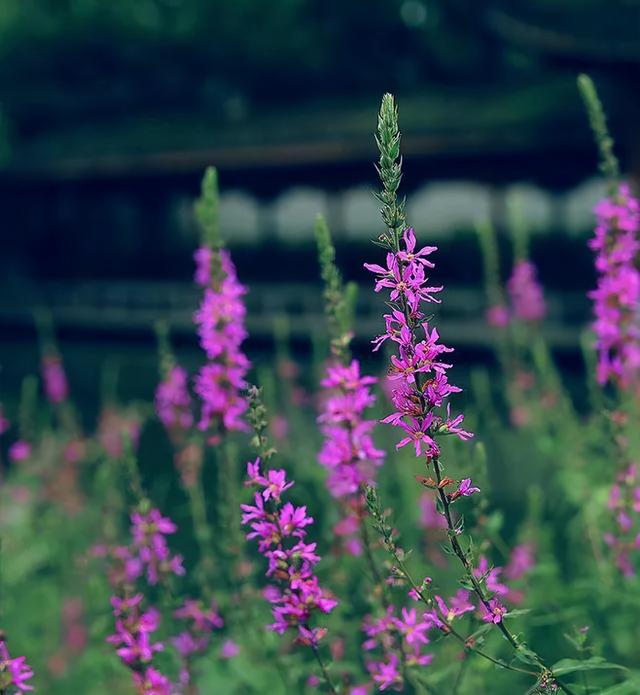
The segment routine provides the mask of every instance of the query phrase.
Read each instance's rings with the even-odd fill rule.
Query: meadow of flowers
[[[448,298],[425,221],[406,219],[401,190],[402,165],[397,110],[393,97],[383,96],[377,127],[380,221],[365,265],[380,301],[380,334],[371,336],[371,354],[355,356],[352,347],[356,288],[342,280],[327,223],[316,220],[319,271],[325,286],[326,342],[313,364],[296,364],[281,329],[274,360],[253,365],[245,350],[246,287],[238,276],[218,223],[216,171],[207,170],[195,212],[203,235],[193,257],[201,301],[193,316],[202,356],[196,374],[177,361],[167,324],[157,324],[158,386],[146,403],[122,403],[107,372],[98,422],[91,429],[77,411],[51,322],[40,315],[41,377],[26,377],[17,409],[0,408],[2,475],[0,483],[0,693],[94,694],[327,693],[362,695],[383,691],[423,694],[604,693],[620,695],[640,692],[640,429],[637,425],[640,390],[640,203],[620,176],[601,107],[589,79],[579,81],[600,151],[610,195],[596,206],[591,247],[598,279],[591,296],[594,319],[583,340],[586,388],[569,392],[542,335],[547,303],[525,240],[526,219],[514,226],[512,272],[501,279],[495,234],[486,223],[477,227],[486,275],[487,325],[495,344],[495,367],[465,369],[439,330],[433,311]],[[172,461],[171,466],[140,466],[148,451]],[[456,372],[465,374],[465,390],[456,384]]]

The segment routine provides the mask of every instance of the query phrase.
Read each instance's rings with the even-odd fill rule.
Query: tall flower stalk
[[[369,556],[372,552],[365,521],[366,507],[364,497],[365,486],[375,484],[376,470],[383,464],[384,452],[376,447],[371,436],[376,421],[365,418],[365,412],[376,400],[370,389],[377,381],[376,377],[362,375],[360,363],[350,354],[352,301],[353,286],[345,288],[335,262],[335,252],[328,227],[323,218],[317,218],[315,230],[322,276],[325,284],[325,305],[330,337],[330,354],[322,382],[322,411],[318,419],[324,439],[318,460],[328,471],[327,486],[331,495],[339,502],[341,518],[334,528],[336,535],[343,540],[343,546],[349,554],[359,555],[364,551]]]
[[[255,461],[247,463],[247,478],[245,484],[255,489],[253,504],[241,504],[242,524],[250,527],[247,539],[257,541],[258,549],[268,562],[267,576],[271,582],[263,593],[271,605],[274,622],[268,626],[270,630],[282,635],[289,630],[295,631],[297,641],[310,647],[319,665],[326,684],[332,693],[337,693],[319,649],[319,643],[326,633],[326,628],[313,626],[312,622],[317,614],[329,614],[338,603],[333,595],[320,586],[314,568],[321,558],[316,552],[317,543],[306,543],[307,529],[315,522],[308,514],[305,506],[297,506],[283,500],[284,493],[295,484],[287,479],[286,470],[268,468],[268,462],[276,452],[269,445],[266,435],[267,421],[259,390],[253,386],[250,390],[251,408],[249,418],[255,430],[254,443],[260,455]]]
[[[231,255],[224,247],[220,234],[218,216],[218,194],[216,169],[208,168],[204,176],[201,196],[195,209],[202,232],[202,242],[195,254],[196,267],[195,282],[204,289],[200,307],[193,317],[198,329],[200,345],[208,358],[196,377],[195,388],[202,401],[202,410],[199,426],[201,430],[246,430],[242,417],[248,406],[242,392],[246,385],[245,377],[250,365],[240,346],[247,336],[244,324],[246,310],[242,298],[246,291],[245,287],[239,283]]]
[[[195,391],[201,400],[201,415],[197,426],[208,436],[208,442],[216,446],[215,451],[218,476],[218,509],[221,523],[229,530],[220,541],[220,550],[226,557],[225,567],[229,566],[228,581],[233,582],[231,561],[242,545],[236,518],[238,473],[231,446],[225,435],[231,432],[248,430],[244,417],[248,406],[244,393],[247,385],[245,378],[251,364],[242,349],[242,344],[247,335],[245,324],[246,309],[243,299],[247,289],[238,280],[235,267],[228,250],[224,248],[219,225],[219,197],[216,169],[209,167],[203,178],[201,195],[196,205],[196,214],[201,230],[201,244],[195,254],[196,269],[194,280],[203,290],[201,304],[194,316],[201,347],[208,359],[195,377]],[[203,498],[198,503],[203,506]]]
[[[465,549],[460,540],[464,528],[462,518],[455,520],[452,508],[458,500],[480,492],[469,479],[456,480],[446,475],[440,456],[439,437],[452,435],[466,441],[473,435],[462,428],[463,414],[451,417],[448,397],[462,390],[449,382],[447,374],[452,365],[444,357],[453,350],[439,343],[438,329],[428,321],[426,305],[440,302],[437,296],[443,287],[430,285],[425,271],[435,267],[430,258],[437,248],[429,246],[418,248],[415,233],[406,223],[403,202],[398,201],[398,190],[401,178],[400,139],[396,106],[392,95],[385,94],[379,114],[376,140],[380,151],[378,170],[383,186],[378,196],[386,229],[378,239],[378,244],[387,250],[386,265],[364,264],[376,277],[375,292],[387,291],[390,313],[384,315],[386,331],[374,340],[374,350],[389,340],[397,350],[392,356],[389,371],[393,383],[392,400],[396,410],[383,420],[402,431],[396,448],[412,445],[417,457],[425,461],[426,474],[421,483],[437,492],[440,510],[446,521],[451,552],[460,560],[465,572],[462,582],[476,595],[485,621],[493,623],[517,653],[536,667],[539,682],[547,681],[553,675],[540,657],[525,646],[524,642],[514,636],[502,620],[506,610],[496,594],[488,591],[483,577],[478,578],[470,543]],[[558,686],[568,693],[569,689],[558,681]]]
[[[607,180],[609,196],[596,205],[595,211],[597,219],[595,233],[589,244],[596,257],[597,287],[590,294],[594,304],[594,320],[593,327],[597,339],[596,346],[598,355],[597,380],[602,385],[611,382],[623,390],[637,391],[640,386],[640,272],[640,201],[632,195],[628,184],[620,181],[619,165],[613,150],[613,141],[608,131],[605,114],[593,83],[587,75],[580,75],[578,83],[600,153],[600,167]]]

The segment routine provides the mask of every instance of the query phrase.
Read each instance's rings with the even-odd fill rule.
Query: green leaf
[[[636,695],[640,690],[640,679],[634,678],[621,683],[607,688],[600,691],[600,695]]]
[[[518,610],[513,610],[506,613],[503,617],[506,618],[513,618],[522,616],[530,613],[533,611],[530,609],[516,609]]]
[[[576,672],[602,669],[605,670],[617,669],[622,670],[627,670],[626,667],[608,662],[602,657],[595,656],[585,660],[571,659],[562,659],[552,666],[553,676],[561,676]]]

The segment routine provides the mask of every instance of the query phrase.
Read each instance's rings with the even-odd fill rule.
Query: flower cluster
[[[505,567],[491,565],[484,554],[479,557],[478,564],[473,573],[476,579],[483,581],[487,590],[490,594],[490,611],[485,605],[480,605],[484,621],[500,622],[506,610],[500,603],[500,598],[516,605],[523,603],[524,598],[523,589],[512,586],[527,575],[535,564],[534,549],[531,544],[525,543],[513,548],[508,562]]]
[[[632,464],[618,476],[616,483],[612,486],[609,494],[608,507],[615,516],[615,531],[606,533],[604,537],[606,544],[613,549],[616,557],[616,564],[621,573],[627,577],[635,577],[636,571],[630,553],[640,549],[640,527],[638,523],[640,516],[640,477],[637,466]]]
[[[392,689],[403,690],[402,662],[408,667],[429,665],[433,658],[433,654],[422,651],[430,642],[427,633],[431,630],[436,629],[446,633],[450,631],[450,626],[456,618],[475,610],[475,606],[469,601],[469,592],[461,588],[448,602],[438,595],[434,596],[433,607],[421,613],[417,608],[402,608],[398,617],[393,606],[389,606],[381,618],[365,620],[363,628],[367,638],[363,644],[363,649],[369,653],[379,649],[383,658],[367,660],[366,666],[374,682],[380,690]],[[408,595],[416,601],[421,599],[413,589]],[[429,583],[430,579],[426,578],[424,583]]]
[[[117,647],[116,652],[122,661],[131,671],[134,682],[139,692],[151,695],[169,695],[172,691],[170,681],[151,665],[155,653],[164,650],[164,643],[154,640],[153,634],[158,630],[160,622],[160,613],[152,607],[144,611],[142,606],[144,598],[143,594],[139,593],[128,598],[112,597],[111,601],[115,618],[115,633],[108,637],[107,641]]]
[[[23,656],[12,658],[9,653],[6,641],[0,631],[0,692],[9,694],[15,692],[24,692],[33,690],[33,687],[27,683],[34,675],[33,671],[26,662],[26,658]]]
[[[426,633],[434,626],[432,622],[419,614],[415,608],[407,609],[402,607],[399,618],[395,614],[394,606],[388,606],[381,618],[367,618],[362,626],[367,638],[363,644],[363,649],[372,656],[365,661],[367,669],[375,685],[382,691],[389,689],[402,690],[404,683],[402,662],[409,666],[426,666],[434,659],[432,654],[423,652],[424,647],[430,643]],[[377,654],[377,658],[372,658]]]
[[[185,629],[171,640],[181,658],[182,664],[180,675],[180,684],[185,687],[192,682],[190,660],[195,655],[204,653],[209,646],[211,633],[215,630],[223,628],[224,622],[218,612],[216,604],[212,601],[208,608],[200,601],[187,599],[180,608],[174,611],[174,617],[186,622]]]
[[[640,367],[640,327],[637,308],[640,300],[640,271],[636,268],[640,246],[638,234],[640,228],[640,201],[631,195],[628,185],[622,183],[615,195],[600,202],[595,209],[597,221],[594,237],[590,240],[589,245],[596,255],[595,264],[598,275],[597,288],[589,294],[594,302],[595,321],[593,325],[597,338],[598,361],[597,378],[601,385],[611,380],[624,389],[636,384]]]
[[[169,518],[163,517],[158,509],[152,509],[147,514],[135,512],[131,516],[132,525],[131,530],[133,541],[132,546],[133,554],[130,565],[131,571],[139,572],[138,577],[144,572],[148,583],[152,585],[156,584],[163,578],[173,574],[181,577],[185,573],[181,555],[171,555],[165,536],[175,533],[177,527]]]
[[[423,311],[423,302],[439,302],[434,295],[443,288],[428,286],[425,270],[434,266],[427,258],[437,247],[424,247],[416,252],[416,239],[413,229],[407,228],[399,239],[397,251],[387,253],[386,268],[375,264],[365,264],[366,268],[378,276],[375,288],[376,292],[386,289],[390,291],[391,313],[385,315],[386,332],[373,341],[375,351],[388,339],[399,346],[397,354],[392,355],[389,378],[394,381],[391,397],[396,410],[382,421],[404,429],[406,435],[397,445],[397,449],[411,443],[417,455],[426,454],[428,460],[439,456],[439,448],[434,438],[435,434],[454,434],[463,439],[470,438],[471,434],[460,427],[463,416],[450,417],[449,410],[438,414],[436,410],[442,408],[447,397],[462,389],[449,383],[446,371],[452,366],[443,360],[444,355],[453,349],[438,343],[439,335],[436,328],[430,328]],[[420,328],[424,333],[424,339],[417,340]]]
[[[30,443],[24,440],[20,439],[11,444],[8,451],[9,457],[12,462],[21,462],[27,460],[31,455],[32,451],[32,447]]]
[[[485,316],[488,325],[494,328],[504,328],[508,326],[511,318],[509,310],[504,304],[495,304],[487,309]]]
[[[282,504],[281,494],[294,484],[286,481],[285,470],[269,470],[264,476],[260,469],[260,458],[255,461],[247,465],[248,484],[261,488],[254,496],[254,505],[242,504],[242,524],[250,526],[251,530],[247,535],[247,539],[257,539],[259,551],[268,559],[267,576],[276,580],[279,586],[271,585],[265,590],[265,597],[273,606],[272,611],[275,622],[268,628],[282,635],[289,628],[298,629],[298,638],[302,643],[315,645],[327,631],[322,628],[312,628],[309,624],[313,614],[317,611],[327,614],[338,604],[335,598],[321,587],[313,569],[320,559],[316,552],[316,543],[305,543],[306,532],[305,528],[313,523],[313,519],[307,515],[306,507],[297,507],[289,502]]]
[[[114,595],[111,599],[115,620],[115,633],[106,640],[117,646],[116,652],[124,664],[128,666],[138,692],[148,695],[170,695],[174,690],[169,680],[153,666],[154,653],[164,650],[164,644],[153,637],[160,624],[160,613],[153,607],[143,608],[145,597],[143,593],[134,593],[135,582],[141,578],[151,585],[164,581],[172,574],[181,575],[185,573],[180,555],[172,555],[168,547],[166,536],[177,531],[175,524],[156,509],[152,509],[147,512],[134,512],[131,516],[132,545],[112,548],[97,547],[94,551],[95,555],[109,554],[114,563],[109,574],[109,578],[114,587]]]
[[[376,470],[383,462],[385,452],[375,447],[371,434],[376,421],[364,419],[363,412],[376,401],[369,387],[377,381],[374,377],[361,376],[359,361],[353,360],[349,365],[333,364],[328,367],[326,376],[321,384],[327,391],[319,421],[325,441],[319,454],[319,461],[329,472],[327,485],[331,494],[342,502],[343,517],[334,529],[339,537],[347,537],[346,548],[352,554],[360,555],[361,549],[359,538],[351,536],[357,530],[365,508],[362,492],[363,486],[374,483]]]
[[[155,406],[158,417],[165,427],[170,431],[188,430],[193,425],[193,416],[191,410],[191,400],[188,390],[188,376],[186,370],[179,366],[173,366],[168,372],[164,380],[158,385],[155,395]]]
[[[533,263],[528,260],[517,260],[513,268],[512,274],[507,283],[507,288],[511,302],[512,310],[514,317],[519,320],[532,323],[540,322],[546,314],[546,306],[541,285],[538,281],[536,269]]]
[[[242,298],[247,291],[238,281],[234,265],[228,252],[224,250],[214,252],[203,246],[195,254],[197,267],[194,281],[205,288],[201,304],[194,317],[201,345],[209,361],[200,369],[195,381],[195,389],[202,401],[202,410],[199,427],[205,431],[215,422],[220,422],[227,430],[241,430],[245,428],[242,416],[247,408],[247,401],[238,393],[246,387],[245,376],[250,366],[247,358],[240,347],[247,334],[244,325],[246,310]]]
[[[51,404],[59,404],[67,399],[69,392],[66,374],[61,359],[56,354],[48,354],[43,357],[41,365],[41,371],[44,384],[45,395]]]

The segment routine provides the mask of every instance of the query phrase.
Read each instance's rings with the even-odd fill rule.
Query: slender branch
[[[449,540],[452,549],[463,565],[466,571],[474,591],[487,610],[491,610],[489,601],[473,572],[473,568],[458,541],[450,510],[450,502],[444,490],[440,485],[442,478],[439,459],[434,458],[433,462],[440,499],[443,505],[445,519],[447,523]],[[501,619],[500,623],[494,623],[517,653],[523,650],[524,645],[520,644]],[[527,651],[544,672],[553,673],[538,654],[528,649]],[[568,695],[573,695],[572,691],[558,679],[554,678],[560,689]]]
[[[311,643],[311,647],[317,662],[320,668],[324,679],[329,689],[329,691],[335,695],[337,695],[337,691],[328,672],[327,668],[320,654],[316,644]]]

